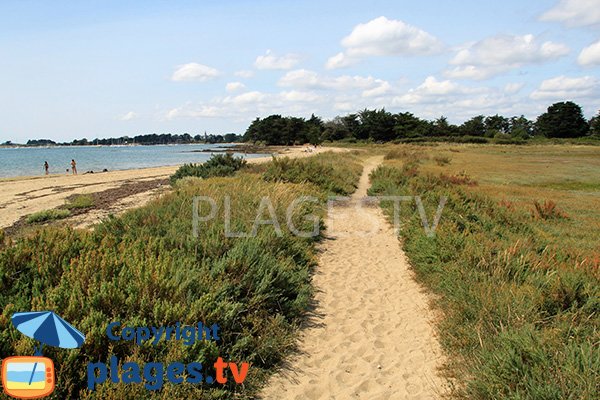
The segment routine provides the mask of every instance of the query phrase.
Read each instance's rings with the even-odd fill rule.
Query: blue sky
[[[0,141],[24,142],[28,138],[73,139],[156,133],[242,133],[253,118],[274,113],[303,116],[313,113],[328,118],[365,108],[384,107],[392,112],[409,111],[428,120],[444,115],[457,124],[477,114],[525,115],[534,118],[555,101],[573,100],[582,106],[588,118],[600,110],[600,0],[553,0],[488,2],[443,0],[397,1],[141,1],[55,1],[3,0],[0,4]]]

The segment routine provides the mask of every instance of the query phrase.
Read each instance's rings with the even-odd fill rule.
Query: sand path
[[[301,334],[298,353],[272,378],[262,394],[263,399],[439,399],[444,392],[445,385],[437,370],[443,363],[443,356],[432,325],[433,316],[428,304],[428,297],[415,281],[411,270],[392,227],[387,222],[379,207],[374,205],[358,207],[369,186],[369,174],[382,160],[381,156],[367,160],[357,191],[349,202],[330,211],[327,223],[327,238],[321,246],[322,253],[313,280],[316,291],[316,305],[307,327]]]

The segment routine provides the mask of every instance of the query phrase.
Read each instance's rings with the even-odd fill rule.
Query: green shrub
[[[447,371],[457,378],[455,397],[473,399],[596,399],[600,389],[600,284],[596,266],[582,263],[582,255],[566,246],[552,246],[546,241],[548,224],[563,224],[563,219],[554,217],[559,212],[553,203],[538,205],[538,214],[552,217],[534,219],[524,210],[520,212],[474,192],[467,186],[455,185],[437,176],[423,174],[409,175],[405,167],[385,165],[373,171],[371,193],[382,195],[421,195],[430,222],[442,195],[448,197],[435,237],[429,238],[424,230],[421,218],[415,205],[400,208],[402,227],[402,244],[420,281],[436,293],[437,305],[445,314],[439,325],[440,338],[449,358]],[[386,213],[391,219],[395,210],[390,202],[381,202]]]
[[[312,227],[311,217],[323,218],[326,192],[315,185],[265,181],[259,174],[244,173],[237,176],[206,179],[186,178],[183,185],[176,184],[174,190],[142,207],[108,219],[91,231],[54,227],[39,229],[0,250],[0,357],[32,353],[34,341],[17,332],[9,318],[16,311],[53,310],[86,334],[86,342],[79,350],[64,350],[46,347],[43,352],[54,361],[57,371],[55,398],[125,399],[155,398],[254,399],[257,386],[263,385],[269,372],[295,344],[295,332],[311,300],[311,271],[317,262],[313,244],[319,237],[302,238],[287,230],[286,219],[289,205],[302,195],[323,199],[321,203],[306,202],[295,208],[291,218],[298,230],[309,231]],[[251,366],[244,385],[237,385],[230,379],[226,385],[188,384],[173,385],[165,381],[162,391],[146,391],[142,384],[100,384],[94,393],[87,390],[86,369],[88,362],[105,362],[111,354],[123,361],[137,361],[141,366],[149,362],[202,362],[205,374],[215,374],[211,366],[220,355],[227,361],[250,362]],[[177,341],[162,341],[156,346],[138,346],[130,342],[108,340],[105,332],[107,324],[116,320],[127,326],[167,326],[179,322],[190,325],[200,322],[220,325],[220,342],[198,342],[192,346],[185,346]],[[224,201],[229,197],[231,212],[228,229],[237,232],[250,232],[262,199],[268,196],[282,229],[282,235],[278,235],[272,225],[260,226],[255,237],[227,237]],[[220,206],[216,217],[198,225],[199,237],[192,236],[193,196],[210,196]],[[335,169],[325,171],[336,175],[346,167],[337,162]],[[200,214],[207,212],[201,205]]]
[[[172,184],[176,182],[177,180],[188,176],[204,178],[230,176],[232,175],[246,165],[246,161],[241,157],[235,157],[229,153],[224,154],[213,154],[209,160],[201,164],[185,164],[178,169],[170,178]]]
[[[51,209],[49,210],[45,210],[38,212],[32,214],[27,217],[26,221],[31,224],[35,223],[39,223],[48,221],[62,219],[66,218],[70,216],[70,211],[63,209]]]
[[[341,195],[350,195],[355,189],[362,170],[362,166],[355,154],[349,153],[340,153],[326,152],[311,157],[295,159],[286,158],[274,158],[266,170],[263,174],[263,178],[268,181],[299,183],[309,182],[332,194]]]
[[[66,209],[83,209],[92,207],[94,204],[94,200],[92,195],[88,194],[82,194],[76,196],[69,200],[65,206]]]

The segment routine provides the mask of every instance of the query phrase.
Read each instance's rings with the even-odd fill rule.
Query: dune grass
[[[474,399],[596,399],[600,389],[600,256],[597,239],[600,216],[598,212],[599,191],[591,191],[588,183],[599,180],[600,149],[568,146],[513,147],[443,146],[417,148],[405,146],[393,149],[395,155],[402,150],[414,154],[409,158],[388,157],[386,164],[372,173],[371,195],[421,195],[430,219],[442,195],[448,197],[435,238],[427,238],[415,207],[402,208],[402,244],[420,281],[439,295],[435,302],[445,315],[439,325],[440,338],[450,356],[447,372],[456,384],[455,397]],[[582,191],[546,187],[544,181],[562,182],[567,178],[586,186]],[[451,163],[440,165],[431,156],[451,157]],[[448,175],[468,177],[468,181],[447,179]],[[384,208],[391,217],[392,205],[383,203]]]
[[[331,194],[338,195],[347,195],[351,193],[356,189],[358,180],[362,171],[362,167],[357,153],[353,152],[335,154],[331,152],[324,152],[308,158],[292,159],[286,157],[282,158],[275,158],[268,165],[263,175],[265,180],[270,181],[300,183],[312,183]]]
[[[29,224],[41,223],[56,220],[67,218],[71,215],[70,211],[65,209],[48,209],[50,210],[45,210],[34,213],[28,216],[26,220]]]
[[[82,209],[89,208],[94,206],[94,197],[90,194],[80,194],[82,195],[77,195],[72,198],[66,203],[64,207],[69,210],[78,209]]]
[[[0,246],[0,357],[33,353],[33,341],[18,333],[11,324],[10,317],[16,311],[53,310],[86,334],[86,342],[82,348],[68,351],[49,347],[44,349],[45,355],[53,359],[57,370],[57,383],[54,395],[58,398],[107,398],[114,399],[157,398],[252,399],[257,387],[263,384],[271,370],[294,345],[296,329],[311,301],[310,273],[315,263],[314,243],[319,237],[300,237],[291,233],[286,224],[286,213],[290,204],[300,196],[311,196],[324,200],[320,203],[306,202],[294,209],[292,220],[298,230],[310,231],[313,226],[312,216],[322,219],[327,191],[312,183],[291,183],[265,178],[260,174],[239,171],[236,176],[202,179],[190,177],[178,181],[172,193],[165,195],[145,206],[106,220],[93,231],[81,231],[63,227],[42,228],[11,243],[3,240]],[[86,367],[88,362],[106,361],[111,354],[122,361],[136,361],[142,366],[148,362],[201,362],[205,367],[204,374],[214,374],[210,367],[220,355],[227,361],[252,363],[244,385],[235,385],[231,378],[226,385],[188,384],[173,385],[165,381],[162,391],[148,392],[142,384],[102,383],[94,393],[86,389]],[[192,346],[184,346],[178,341],[161,342],[158,346],[136,346],[129,342],[113,342],[105,334],[106,325],[113,320],[131,326],[165,326],[179,322],[190,325],[200,322],[220,325],[221,342],[199,342]],[[281,236],[272,225],[260,226],[255,237],[228,237],[225,233],[225,199],[230,199],[230,231],[250,233],[263,197],[269,198],[281,227]],[[198,225],[198,238],[192,235],[192,202],[195,195],[210,196],[220,206],[215,218]],[[320,162],[328,161],[333,168],[325,171],[333,181],[344,170],[343,155],[321,156]],[[201,216],[206,212],[205,205],[199,208]],[[359,172],[346,179],[358,179]]]

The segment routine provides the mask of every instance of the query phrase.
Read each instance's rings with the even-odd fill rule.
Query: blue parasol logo
[[[54,365],[51,359],[43,357],[42,350],[44,345],[69,349],[81,347],[85,340],[85,336],[58,315],[51,311],[42,311],[38,312],[21,312],[13,314],[11,319],[15,328],[25,335],[38,341],[39,345],[35,347],[34,357],[21,356],[5,358],[2,362],[2,380],[4,392],[10,396],[24,399],[45,397],[52,393],[55,384],[54,373]]]

